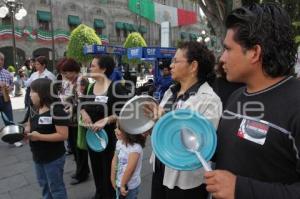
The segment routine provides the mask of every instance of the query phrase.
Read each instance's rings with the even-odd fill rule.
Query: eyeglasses
[[[176,58],[172,58],[171,63],[171,64],[175,64],[180,63],[187,62],[187,60],[176,60]]]

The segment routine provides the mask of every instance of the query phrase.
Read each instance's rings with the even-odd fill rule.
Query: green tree
[[[212,34],[216,35],[218,39],[219,38],[224,38],[226,31],[226,29],[224,25],[224,21],[226,17],[227,14],[233,9],[242,5],[242,0],[192,0],[196,2],[197,2],[206,16],[209,24],[212,29]]]
[[[141,34],[137,32],[132,32],[134,33],[130,33],[127,37],[124,43],[124,47],[126,48],[139,47],[146,47],[147,45],[144,39]]]
[[[283,8],[287,11],[290,17],[292,22],[293,22],[293,27],[296,37],[295,36],[295,41],[299,46],[300,42],[300,1],[298,0],[261,0],[264,2],[276,2],[280,3]]]
[[[212,34],[217,36],[216,37],[220,39],[224,38],[226,33],[225,22],[226,16],[234,9],[243,5],[256,2],[256,3],[265,2],[277,2],[281,4],[288,12],[293,22],[300,21],[300,0],[190,0],[199,4],[199,5],[206,16],[206,18],[211,28]],[[297,35],[300,35],[300,28],[296,28]]]
[[[96,35],[95,30],[83,24],[81,24],[71,32],[70,40],[67,46],[67,57],[68,57],[72,58],[81,63],[84,65],[88,62],[91,61],[93,56],[89,55],[84,55],[83,52],[83,48],[87,43],[87,45],[96,44],[101,44],[101,39]]]
[[[15,67],[11,65],[6,69],[11,73],[15,73],[16,71]]]
[[[125,41],[123,46],[126,48],[141,47],[146,47],[147,45],[144,39],[141,34],[137,32],[133,32],[128,35]],[[123,62],[127,63],[131,65],[136,65],[142,62],[138,59],[133,59],[129,60],[126,55],[123,58]]]

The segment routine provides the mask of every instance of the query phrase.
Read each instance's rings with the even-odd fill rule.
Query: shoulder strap
[[[87,90],[87,93],[85,94],[89,94],[89,93],[91,89],[94,84],[95,83],[89,83]]]

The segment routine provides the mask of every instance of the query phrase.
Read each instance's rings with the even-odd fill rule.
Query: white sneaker
[[[23,145],[23,143],[21,142],[15,142],[14,145],[16,147],[22,147]]]

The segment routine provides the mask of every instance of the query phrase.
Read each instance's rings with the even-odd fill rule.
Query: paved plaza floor
[[[26,142],[23,147],[17,148],[1,141],[0,142],[0,199],[41,199],[41,191],[37,183],[37,182],[34,170],[32,157],[29,146]],[[64,176],[64,180],[67,188],[69,199],[90,199],[93,195],[95,190],[92,177],[92,174],[87,181],[77,185],[70,185],[71,177],[75,170],[75,164],[73,156],[69,155],[66,160]],[[141,189],[139,195],[140,199],[150,199],[152,168],[149,162],[149,158],[151,150],[149,137],[146,148],[145,146],[144,152],[142,174],[142,180]],[[22,120],[24,115],[24,110],[23,97],[11,98],[14,110],[14,121],[17,122]],[[2,119],[0,119],[0,127],[3,127]]]

